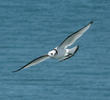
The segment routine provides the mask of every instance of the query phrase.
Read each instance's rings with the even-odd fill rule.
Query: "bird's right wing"
[[[45,55],[41,56],[33,60],[24,66],[12,72],[17,72],[25,68],[32,66],[41,62],[51,57],[48,56],[50,55]]]
[[[67,48],[67,47],[72,45],[77,39],[81,37],[84,33],[85,32],[87,31],[93,22],[91,21],[90,23],[82,28],[76,32],[68,36],[58,47],[59,48]]]

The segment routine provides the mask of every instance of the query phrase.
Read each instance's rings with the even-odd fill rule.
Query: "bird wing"
[[[79,30],[72,34],[67,37],[58,47],[59,48],[67,48],[67,47],[72,45],[77,39],[81,37],[84,33],[85,32],[87,31],[93,22],[92,20],[90,23]]]
[[[33,60],[24,66],[12,72],[17,72],[23,69],[34,65],[44,61],[45,60],[51,57],[48,56],[50,55],[45,55],[41,56]]]

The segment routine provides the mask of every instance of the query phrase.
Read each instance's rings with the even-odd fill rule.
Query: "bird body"
[[[54,56],[55,59],[59,59],[65,56],[67,51],[66,49],[61,49],[63,48],[59,49],[58,46],[56,49],[58,53],[58,54]]]
[[[76,46],[70,49],[65,49],[66,52],[65,52],[64,56],[63,56],[57,60],[62,61],[63,61],[70,58],[71,57],[76,53],[79,48],[79,46]]]
[[[74,46],[74,47],[69,49],[68,47],[70,46],[78,39],[87,31],[93,22],[91,21],[90,23],[85,26],[74,33],[70,34],[61,44],[52,50],[47,53],[49,54],[41,56],[35,59],[24,66],[13,72],[21,71],[19,70],[32,66],[41,62],[47,59],[52,58],[56,59],[60,61],[63,61],[70,58],[70,57],[74,56],[74,54],[78,51],[79,47],[78,45]]]

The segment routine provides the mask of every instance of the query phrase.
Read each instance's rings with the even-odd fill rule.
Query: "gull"
[[[69,49],[68,47],[74,44],[74,42],[78,39],[89,29],[93,22],[94,21],[89,22],[89,24],[88,24],[82,28],[75,32],[71,34],[58,46],[52,50],[48,52],[48,54],[41,56],[33,60],[27,64],[20,68],[12,72],[17,72],[25,68],[27,68],[34,65],[39,64],[39,63],[44,61],[50,58],[53,58],[58,60],[59,61],[63,61],[72,57],[73,55],[74,57],[74,54],[78,51],[79,47],[79,45],[74,46],[74,47]]]

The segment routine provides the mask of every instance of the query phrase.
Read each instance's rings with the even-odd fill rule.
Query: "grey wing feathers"
[[[72,45],[77,39],[83,35],[83,33],[87,31],[93,22],[92,20],[90,23],[76,32],[68,36],[59,46],[59,48],[67,48],[67,47]]]
[[[17,72],[25,68],[32,66],[41,62],[49,58],[49,56],[48,55],[44,55],[42,56],[41,56],[33,60],[24,66],[20,68],[17,70],[16,70],[12,72]]]

